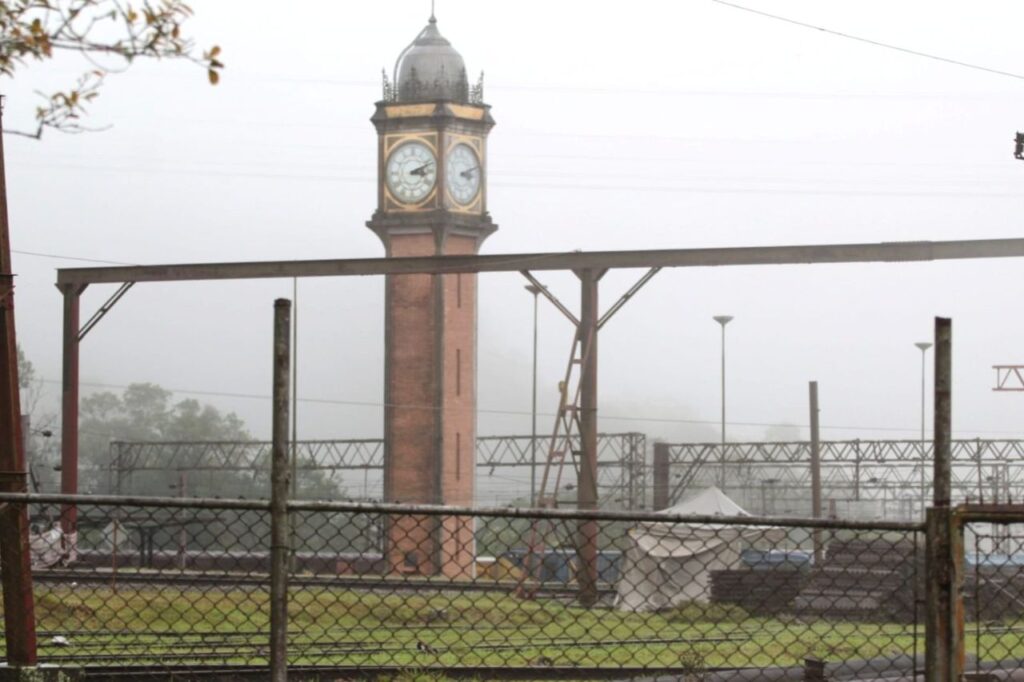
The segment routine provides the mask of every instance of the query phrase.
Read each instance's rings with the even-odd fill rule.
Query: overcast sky
[[[1012,134],[1024,125],[1023,80],[921,58],[758,16],[712,2],[439,1],[439,29],[463,55],[471,74],[486,71],[485,96],[497,121],[489,148],[490,212],[501,229],[484,244],[484,253],[1022,237],[1024,163],[1012,159]],[[380,93],[380,74],[426,23],[428,0],[280,2],[194,0],[190,28],[202,46],[220,44],[226,66],[220,86],[210,88],[201,69],[183,63],[140,63],[108,80],[88,122],[107,131],[75,136],[47,133],[42,141],[5,138],[21,344],[46,380],[60,379],[60,297],[53,285],[57,268],[90,264],[29,253],[139,263],[381,256],[381,242],[363,225],[375,209],[376,137],[369,120]],[[730,439],[759,440],[777,424],[807,424],[807,381],[820,382],[823,438],[914,438],[919,434],[921,357],[913,342],[931,339],[935,314],[954,319],[954,436],[1024,438],[1024,394],[993,393],[993,363],[1024,363],[1023,261],[982,262],[664,270],[601,333],[600,405],[603,431],[642,431],[652,438],[714,440],[718,437],[720,336],[713,314],[734,314],[727,335]],[[82,348],[82,382],[115,386],[148,380],[180,392],[269,395],[272,300],[291,293],[292,281],[141,284],[87,337]],[[300,438],[378,437],[382,433],[383,282],[379,279],[301,281],[299,354]],[[1024,73],[1020,36],[1024,7],[1015,2],[835,2],[780,0],[750,6],[835,30],[1004,71]],[[479,434],[529,433],[532,300],[518,274],[482,276],[479,325]],[[48,65],[31,65],[6,84],[8,128],[29,128],[37,91],[67,86],[85,65],[69,57]],[[552,411],[573,329],[548,305],[540,316],[541,411]],[[196,395],[243,417],[257,436],[269,435],[269,399]],[[643,272],[622,270],[604,278],[601,296],[606,307]],[[544,274],[541,279],[576,309],[578,292],[570,275]],[[83,320],[115,289],[94,285],[83,297]]]

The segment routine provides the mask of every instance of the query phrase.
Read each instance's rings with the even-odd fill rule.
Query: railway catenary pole
[[[598,417],[597,410],[598,324],[599,317],[598,300],[599,280],[605,274],[603,270],[584,269],[576,273],[581,283],[581,301],[580,320],[577,332],[580,336],[582,364],[580,378],[580,441],[581,447],[578,489],[578,508],[582,510],[594,510],[598,507],[597,464]],[[586,607],[593,606],[598,601],[597,579],[598,526],[596,521],[589,519],[580,521],[578,525],[579,583],[581,604]]]
[[[14,291],[2,135],[2,99],[0,99],[0,338],[0,350],[4,355],[0,365],[0,492],[27,493],[27,471],[24,445],[21,435],[21,417],[14,305]],[[31,572],[27,505],[10,504],[0,507],[0,560],[2,564],[3,611],[7,664],[13,666],[32,666],[37,661],[34,603]]]
[[[290,542],[287,504],[289,487],[289,395],[291,302],[286,299],[277,299],[274,306],[272,429],[271,516],[271,576],[270,651],[271,679],[275,682],[287,682],[287,588]]]

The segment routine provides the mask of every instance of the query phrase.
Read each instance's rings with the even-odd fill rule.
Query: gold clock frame
[[[408,212],[414,212],[430,210],[437,208],[438,186],[444,182],[440,167],[443,161],[439,152],[438,133],[434,132],[386,134],[382,137],[380,183],[382,190],[382,207],[383,211]],[[416,203],[406,203],[393,195],[386,180],[386,168],[392,152],[398,147],[410,141],[417,141],[427,146],[435,156],[435,164],[438,165],[433,188],[422,200]]]
[[[486,181],[485,146],[483,137],[456,133],[448,133],[445,137],[445,154],[444,158],[445,170],[445,178],[438,178],[444,185],[444,195],[446,207],[453,212],[468,214],[481,214],[483,210]],[[463,205],[452,196],[448,186],[447,177],[447,165],[449,156],[458,144],[465,144],[471,148],[477,156],[481,174],[479,188],[473,200],[468,204]]]

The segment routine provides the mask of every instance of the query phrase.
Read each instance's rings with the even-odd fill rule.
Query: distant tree
[[[209,460],[212,450],[204,446],[211,443],[243,443],[254,440],[243,422],[235,413],[224,413],[210,405],[191,399],[172,402],[173,392],[150,383],[129,385],[120,395],[110,392],[95,393],[83,399],[80,406],[80,455],[83,473],[90,479],[81,489],[85,492],[112,491],[116,480],[111,469],[111,445],[112,441],[177,443],[177,461],[157,461],[158,469],[143,470],[132,474],[121,492],[160,496],[179,494],[179,474],[186,474],[187,495],[196,497],[247,498],[264,498],[269,496],[270,478],[269,452],[255,461],[241,461],[247,470],[217,470],[218,462]],[[341,494],[337,485],[322,471],[309,469],[307,460],[300,458],[296,496],[300,499],[332,499]]]
[[[172,403],[172,392],[150,383],[131,384],[120,395],[110,392],[92,394],[82,400],[80,408],[80,455],[83,471],[91,470],[92,480],[90,486],[96,492],[107,489],[110,484],[108,477],[111,463],[110,446],[111,441],[246,441],[252,439],[241,419],[233,413],[224,414],[213,406],[202,404],[192,398]],[[177,483],[176,476],[172,469],[159,472],[146,472],[133,482],[133,492],[155,495],[174,494],[169,486]],[[196,480],[190,487],[190,494],[231,496],[231,489],[246,489],[251,496],[255,491],[253,477],[233,472],[231,476],[233,485],[215,490],[202,490],[203,482]]]
[[[91,65],[70,88],[53,93],[38,93],[45,100],[36,110],[35,131],[8,130],[4,132],[39,139],[47,127],[75,134],[89,129],[80,122],[88,104],[97,97],[106,76],[126,70],[138,58],[187,60],[203,67],[211,84],[217,84],[223,64],[219,61],[220,47],[214,46],[200,53],[182,29],[193,12],[182,0],[142,0],[133,4],[124,0],[0,0],[0,75],[10,77],[30,62],[47,61],[62,51],[83,56]]]

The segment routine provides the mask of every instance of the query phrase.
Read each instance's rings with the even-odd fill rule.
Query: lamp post
[[[726,386],[725,382],[726,372],[725,337],[725,327],[734,317],[726,315],[713,316],[713,318],[721,327],[721,445],[720,470],[720,488],[725,488],[725,455],[726,433]]]
[[[536,450],[537,428],[537,358],[538,336],[538,295],[541,289],[533,284],[524,286],[526,290],[533,295],[533,340],[532,373],[531,424],[531,458],[530,481],[530,501],[531,507],[536,507],[537,503],[536,496],[536,475],[537,463]]]
[[[920,490],[922,510],[926,507],[927,494],[926,487],[926,477],[925,473],[926,465],[926,433],[925,429],[926,409],[926,351],[934,345],[930,342],[917,342],[914,344],[921,352],[921,429],[920,436],[921,446],[920,469]]]

